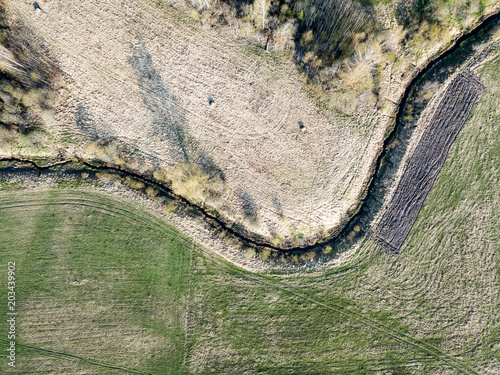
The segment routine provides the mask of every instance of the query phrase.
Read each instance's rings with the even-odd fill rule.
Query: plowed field
[[[377,227],[376,239],[388,253],[397,253],[411,229],[415,220],[445,161],[449,150],[468,117],[472,107],[483,91],[483,87],[478,78],[473,72],[467,70],[462,72],[451,82],[428,124],[413,153],[407,161],[404,172],[394,195]]]

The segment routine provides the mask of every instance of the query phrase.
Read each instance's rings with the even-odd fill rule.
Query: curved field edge
[[[35,13],[29,4],[13,0],[10,7],[31,25],[36,34],[44,37],[70,77],[67,83],[68,96],[74,96],[74,102],[63,103],[77,108],[55,108],[68,115],[58,128],[61,143],[66,135],[76,137],[66,151],[89,156],[102,153],[92,141],[84,148],[82,138],[99,138],[104,142],[120,137],[114,145],[129,147],[124,153],[132,156],[115,161],[116,152],[110,158],[117,164],[129,161],[130,169],[145,170],[144,164],[156,172],[159,163],[163,175],[183,173],[183,163],[178,160],[179,152],[188,162],[201,163],[204,169],[223,169],[228,188],[220,192],[217,184],[208,187],[220,201],[214,207],[234,221],[254,221],[254,211],[249,196],[259,204],[262,220],[251,230],[265,234],[271,231],[263,221],[273,215],[273,224],[287,228],[307,211],[327,222],[334,222],[337,215],[316,215],[316,211],[292,202],[296,199],[307,202],[312,187],[282,173],[285,165],[290,162],[291,169],[305,175],[305,181],[325,171],[316,172],[316,167],[325,160],[348,159],[347,163],[329,163],[329,168],[340,165],[339,178],[346,174],[346,185],[353,172],[350,167],[351,161],[364,169],[369,165],[348,157],[347,151],[336,152],[340,146],[332,146],[338,158],[328,158],[329,153],[321,153],[318,144],[337,145],[357,135],[356,125],[336,128],[353,135],[348,137],[319,124],[328,122],[302,89],[291,61],[272,57],[264,52],[248,51],[250,45],[222,38],[215,33],[205,32],[181,12],[162,2],[143,1],[135,3],[111,2],[104,10],[96,1],[89,1],[81,6],[69,3],[47,4],[44,11]],[[271,200],[278,192],[277,201],[289,208],[289,223],[283,223]],[[299,131],[297,115],[308,124],[309,131],[296,141]],[[88,33],[96,37],[98,59],[89,48]],[[325,179],[330,191],[344,195],[344,188]],[[60,28],[55,34],[53,24],[81,26],[78,33],[72,27]],[[119,108],[109,106],[117,92],[121,92]],[[288,179],[300,194],[296,194],[280,184]],[[276,81],[281,88],[284,84],[289,90],[267,90]],[[218,105],[209,107],[205,100],[213,94]],[[199,191],[183,193],[199,202]],[[221,150],[218,140],[225,137],[230,143]],[[353,191],[348,200],[334,204],[348,205],[356,195]],[[244,86],[233,95],[235,80]],[[174,119],[177,115],[190,117],[190,122]],[[192,135],[185,133],[181,125],[192,128]],[[101,8],[105,16],[100,18],[101,12],[88,11],[93,8]],[[241,159],[227,163],[225,155]],[[333,203],[332,194],[320,194]],[[172,115],[173,107],[185,114]],[[184,89],[187,83],[195,85],[195,89]],[[242,110],[231,110],[231,104],[237,105]],[[215,141],[218,148],[207,152]],[[264,182],[264,175],[269,176],[271,183]],[[171,99],[172,92],[176,93],[178,101]],[[191,169],[189,164],[187,174],[196,175]],[[119,116],[126,113],[127,123]],[[105,112],[97,110],[108,104]],[[95,127],[103,132],[94,135]],[[135,17],[138,24],[128,22]],[[240,129],[247,122],[249,129]],[[71,83],[74,79],[78,84],[77,88]],[[114,51],[119,44],[121,53]],[[263,148],[258,154],[252,150]],[[116,27],[105,27],[109,22]],[[153,64],[157,58],[162,64]],[[121,69],[126,71],[125,81]],[[267,188],[278,184],[280,188]],[[111,36],[105,33],[114,29]],[[210,191],[206,200],[213,197]],[[230,120],[234,114],[238,120]],[[300,214],[292,214],[296,208]],[[117,53],[102,53],[111,50]],[[129,93],[133,98],[123,96]]]
[[[246,225],[237,224],[233,223],[222,217],[220,213],[214,212],[213,214],[237,230],[240,234],[257,242],[260,242],[269,246],[292,249],[297,247],[293,244],[279,242],[284,239],[278,237],[274,238],[275,242],[273,244],[270,238],[266,238],[258,235],[250,231]],[[295,241],[306,243],[308,246],[318,242],[325,242],[325,237],[331,238],[339,233],[342,229],[349,225],[349,221],[344,226],[340,226],[331,231],[333,233],[317,233],[309,237],[304,235],[299,238],[296,238]],[[367,183],[365,191],[358,197],[355,209],[350,211],[349,215],[352,219],[361,208],[362,202],[368,193],[371,184]],[[373,167],[367,182],[374,177],[377,171],[375,159]],[[380,152],[378,160],[380,160],[384,146],[380,145]],[[444,51],[451,46],[451,45],[442,50]],[[474,24],[471,28],[478,26]],[[459,45],[457,41],[456,45]],[[301,233],[297,235],[303,235]]]
[[[348,230],[344,237],[334,243],[325,243],[323,247],[318,246],[309,248],[296,248],[285,256],[279,253],[272,253],[268,250],[279,250],[279,248],[262,246],[263,244],[247,242],[245,238],[239,237],[237,233],[224,226],[223,222],[217,221],[215,226],[212,226],[210,235],[215,238],[223,240],[221,253],[221,243],[217,244],[202,242],[211,249],[222,255],[227,259],[247,269],[258,270],[271,270],[279,272],[295,272],[305,268],[317,268],[327,263],[331,266],[340,264],[337,260],[331,262],[333,256],[341,255],[345,258],[351,256],[353,252],[350,248],[356,248],[360,239],[364,234],[364,227],[367,223],[359,223],[362,227],[361,233],[356,233],[356,225]],[[117,174],[120,170],[102,166],[95,167],[93,172],[98,178],[94,178],[99,184],[101,179],[109,181],[107,188],[113,190],[118,184],[128,186],[130,190],[141,190],[144,195],[159,202],[164,207],[159,211],[170,216],[165,211],[173,212],[175,205],[172,205],[176,198],[171,191],[167,191],[165,196],[157,194],[162,191],[161,186],[136,174],[122,173],[121,179]],[[88,184],[88,170],[82,171],[74,170],[76,163],[69,163],[67,167],[60,165],[56,168],[38,167],[38,171],[34,170],[33,177],[37,180],[46,182],[49,176],[44,173],[48,170],[53,170],[53,174],[57,176],[55,186],[61,187],[68,186],[79,186],[83,181],[80,175],[87,175],[86,179]],[[187,209],[181,205],[176,208],[176,215],[201,216],[199,211]],[[77,179],[73,181],[71,176],[66,180],[60,180],[59,171],[72,170],[74,176],[76,172]],[[196,238],[193,231],[193,225],[189,225],[187,232],[184,225],[183,230]],[[241,241],[231,241],[231,236],[236,235]],[[470,44],[460,50],[473,50]],[[230,250],[236,257],[225,257]],[[210,212],[201,211],[205,216],[210,218]],[[494,49],[489,48],[490,54],[494,54]],[[116,172],[112,176],[106,172]],[[16,188],[22,190],[22,184]],[[468,51],[466,57],[470,54],[475,55]],[[200,226],[199,220],[195,227]],[[414,104],[410,101],[409,107]],[[87,164],[87,168],[93,167]],[[26,180],[32,180],[28,176]],[[4,184],[8,188],[9,184]],[[339,250],[337,255],[335,250]],[[133,179],[129,179],[132,175]]]

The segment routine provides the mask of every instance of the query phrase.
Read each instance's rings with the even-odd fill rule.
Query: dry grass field
[[[307,273],[289,274],[247,272],[223,260],[208,250],[185,239],[166,222],[129,203],[79,191],[58,189],[42,192],[19,191],[19,186],[2,181],[0,253],[2,265],[16,257],[19,275],[19,366],[28,374],[118,373],[269,374],[297,373],[306,374],[497,374],[500,370],[500,265],[499,190],[500,58],[498,54],[475,71],[485,88],[457,137],[439,175],[397,257],[387,257],[369,237],[363,238],[355,257],[341,267]],[[1,288],[0,298],[4,299],[6,289]]]
[[[372,159],[385,129],[374,120],[363,124],[358,118],[321,111],[303,89],[293,64],[282,56],[266,54],[263,50],[205,31],[177,10],[167,5],[158,6],[151,2],[89,2],[42,3],[43,12],[34,12],[30,3],[11,1],[8,8],[11,18],[30,25],[30,29],[44,40],[63,71],[64,88],[55,107],[55,121],[49,129],[58,138],[69,137],[74,143],[68,146],[75,154],[87,158],[100,157],[114,164],[119,156],[123,157],[132,169],[162,170],[169,180],[193,181],[194,192],[177,189],[196,202],[213,206],[232,221],[241,222],[254,232],[273,238],[299,232],[309,235],[338,225],[348,209],[354,207],[370,168]],[[116,147],[109,156],[100,154],[97,143],[110,144],[114,139]],[[133,150],[133,155],[116,155],[124,144]],[[299,120],[306,126],[306,132],[300,131]],[[215,104],[209,105],[209,97],[213,98]]]
[[[359,54],[349,77],[344,77],[349,84],[336,93],[333,109],[327,109],[310,86],[305,84],[293,60],[283,51],[267,52],[254,42],[209,29],[191,16],[185,5],[142,0],[130,2],[116,0],[73,2],[39,1],[40,10],[35,10],[32,3],[15,0],[4,1],[8,25],[34,37],[29,45],[42,56],[49,56],[56,67],[49,105],[40,104],[38,99],[21,99],[41,121],[43,128],[21,136],[2,130],[1,156],[81,158],[100,161],[155,177],[195,203],[216,211],[223,220],[235,223],[279,247],[310,243],[340,229],[357,208],[373,171],[373,166],[405,85],[421,65],[476,21],[479,16],[468,15],[459,27],[455,24],[435,42],[414,55],[421,44],[399,46],[403,32],[393,41],[391,23],[379,42],[388,48],[378,69]],[[380,83],[375,95],[372,85],[364,86],[366,72],[372,72]],[[492,12],[498,5],[488,2],[483,11]]]

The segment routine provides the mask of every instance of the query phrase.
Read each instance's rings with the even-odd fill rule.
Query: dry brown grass
[[[173,192],[186,198],[197,204],[216,204],[216,201],[223,192],[224,186],[219,180],[213,178],[195,165],[188,163],[179,163],[175,168],[168,173],[167,178],[171,181]]]
[[[56,141],[67,137],[73,140],[63,152],[90,159],[97,158],[143,173],[149,172],[172,177],[188,162],[208,175],[199,174],[196,183],[181,176],[175,189],[217,210],[229,221],[238,222],[271,241],[277,235],[285,240],[295,241],[292,234],[296,229],[306,235],[299,243],[321,230],[339,229],[345,214],[356,206],[370,176],[372,164],[391,120],[390,116],[378,116],[378,107],[389,115],[415,69],[408,57],[411,51],[397,59],[401,29],[396,37],[381,36],[382,40],[362,42],[362,35],[356,40],[361,52],[348,61],[340,74],[344,81],[329,101],[324,98],[317,102],[322,90],[321,84],[304,85],[293,61],[280,51],[291,45],[292,23],[278,32],[274,51],[267,53],[252,41],[234,38],[246,34],[244,22],[228,25],[229,33],[219,33],[200,25],[200,15],[178,5],[176,9],[167,2],[155,3],[149,1],[127,2],[112,0],[104,7],[98,0],[44,4],[42,12],[34,12],[31,4],[16,0],[8,0],[6,5],[11,21],[27,24],[47,47],[64,74],[64,85],[55,101],[56,113],[45,113],[48,132]],[[218,199],[207,200],[204,184],[214,176],[206,170],[218,171],[225,186],[217,186]],[[437,44],[420,55],[422,62],[441,47]],[[126,146],[127,156],[112,147],[102,150],[103,144]],[[390,61],[382,72],[377,71],[380,61]],[[324,63],[310,56],[318,69]],[[252,204],[252,216],[246,214],[249,200]],[[327,102],[337,111],[322,109]],[[305,125],[306,132],[299,131],[299,121]],[[24,148],[18,152],[29,154],[32,149]],[[49,142],[48,150],[57,148]],[[208,97],[215,101],[209,106]],[[202,2],[199,7],[210,6]]]
[[[319,227],[332,228],[339,224],[344,212],[354,206],[362,187],[377,145],[383,134],[383,124],[376,122],[364,127],[355,116],[342,116],[320,110],[300,84],[293,62],[281,56],[268,54],[251,46],[202,29],[181,12],[168,6],[157,7],[148,2],[128,3],[122,7],[122,2],[115,0],[104,10],[99,2],[90,0],[84,3],[46,3],[42,13],[32,12],[31,5],[13,0],[8,3],[10,17],[28,22],[35,33],[44,39],[65,73],[67,97],[60,97],[56,117],[60,132],[82,141],[72,145],[74,152],[88,158],[97,157],[112,163],[123,156],[102,149],[75,125],[76,105],[82,104],[89,114],[85,119],[86,129],[93,127],[101,139],[115,138],[137,151],[126,160],[130,169],[163,170],[162,174],[173,176],[176,166],[185,162],[198,163],[198,155],[207,155],[215,166],[224,173],[224,192],[220,199],[222,206],[215,205],[228,219],[248,224],[239,194],[244,191],[252,198],[257,219],[252,221],[252,230],[273,239],[267,223],[275,223],[274,232],[286,239],[293,227],[300,226],[303,233],[314,233]],[[184,133],[182,140],[172,137],[159,125],[171,121],[173,115]],[[156,78],[151,82],[138,77],[149,72]],[[298,125],[299,120],[305,124],[307,131],[301,132]],[[214,106],[208,105],[207,97],[214,97]],[[206,199],[191,193],[196,200]]]

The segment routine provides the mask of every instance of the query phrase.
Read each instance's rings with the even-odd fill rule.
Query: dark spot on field
[[[100,138],[98,133],[96,124],[92,116],[86,109],[82,104],[78,104],[75,111],[75,118],[76,124],[81,131],[85,135],[92,141],[96,141]]]
[[[277,214],[281,217],[283,217],[283,209],[281,201],[275,197],[273,198],[272,199],[272,203],[275,209]]]
[[[135,73],[142,96],[143,102],[150,112],[153,128],[153,134],[163,140],[168,140],[172,144],[174,152],[177,152],[177,161],[187,161],[197,165],[208,175],[223,182],[225,178],[223,171],[218,167],[209,155],[202,151],[194,138],[190,136],[186,130],[186,111],[178,103],[176,98],[171,92],[154,67],[151,54],[148,51],[143,40],[139,37],[137,43],[132,47],[133,55],[127,59]],[[214,103],[212,98],[209,98],[209,103]]]
[[[247,192],[242,190],[240,190],[237,195],[240,201],[243,213],[246,219],[247,219],[252,222],[256,222],[257,220],[257,206],[254,200],[251,195]]]

